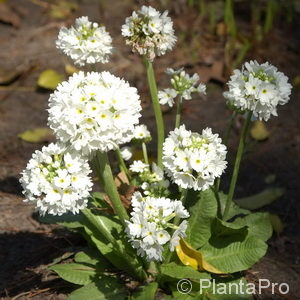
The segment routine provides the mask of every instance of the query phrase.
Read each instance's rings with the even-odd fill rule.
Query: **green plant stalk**
[[[237,112],[234,111],[231,115],[230,118],[224,137],[224,141],[223,142],[226,147],[228,146],[228,143],[231,132],[233,125],[234,122],[237,115]],[[221,179],[221,177],[218,177],[215,183],[214,191],[217,193],[219,192],[220,183]]]
[[[185,202],[187,197],[188,189],[182,189],[181,193],[181,197],[180,199],[183,205],[184,205]],[[169,263],[173,255],[173,251],[172,253],[169,249],[169,247],[165,256],[166,257],[164,261],[165,264]],[[178,226],[178,225],[180,221],[180,219],[177,215],[174,219],[173,224],[177,226]]]
[[[178,96],[177,102],[176,106],[177,105],[176,113],[175,128],[179,128],[180,124],[181,116],[182,100],[182,96],[180,96],[182,95]]]
[[[147,151],[147,147],[145,142],[142,142],[142,147],[143,155],[145,163],[149,165],[149,160]]]
[[[234,194],[240,166],[241,161],[245,146],[246,139],[249,128],[252,112],[248,112],[247,115],[246,119],[244,122],[241,134],[237,153],[235,161],[234,168],[232,176],[227,200],[223,215],[223,220],[226,220],[227,217],[232,203]]]
[[[112,205],[115,211],[123,225],[126,226],[126,224],[125,220],[129,219],[128,215],[120,199],[119,194],[116,187],[111,169],[107,153],[103,152],[97,151],[96,155],[96,159],[97,163],[95,163],[96,171],[105,191],[109,197],[112,203]]]
[[[131,270],[139,280],[143,281],[147,278],[147,274],[146,273],[141,266],[137,266],[133,261],[133,259],[129,256],[127,254],[120,246],[104,223],[100,220],[96,218],[94,214],[88,209],[85,209],[81,211],[86,218],[95,228],[108,242],[112,244],[113,247],[126,261]]]
[[[161,109],[159,102],[157,88],[152,62],[146,57],[144,57],[144,62],[146,67],[148,82],[149,85],[153,108],[155,116],[157,129],[157,165],[162,169],[163,169],[162,158],[162,151],[164,139],[164,124]]]
[[[129,171],[122,156],[121,152],[119,147],[117,147],[115,151],[116,151],[117,158],[119,163],[120,169],[120,170],[124,172],[129,180],[131,180],[131,176]]]
[[[225,0],[225,11],[224,20],[230,34],[234,37],[236,36],[237,32],[237,31],[234,14],[233,5],[233,1],[231,0]]]

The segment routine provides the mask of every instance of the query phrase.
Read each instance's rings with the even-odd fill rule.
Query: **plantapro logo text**
[[[264,289],[268,289],[273,294],[275,294],[275,290],[279,291],[279,293],[283,295],[288,294],[290,289],[288,283],[273,283],[266,279],[259,279],[256,284],[247,282],[243,280],[233,282],[223,283],[217,283],[214,278],[213,280],[207,279],[200,279],[199,293],[202,294],[208,291],[212,294],[223,295],[232,295],[237,294],[241,295],[245,294],[252,295],[256,294],[261,295]],[[196,283],[191,281],[187,279],[180,279],[177,284],[177,290],[182,294],[188,294],[192,292],[192,291],[197,293]]]

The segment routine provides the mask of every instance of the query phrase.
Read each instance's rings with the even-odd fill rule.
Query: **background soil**
[[[207,126],[212,127],[215,132],[223,133],[230,113],[226,108],[222,95],[229,72],[224,53],[226,38],[222,33],[222,23],[217,35],[210,34],[205,20],[201,19],[196,11],[183,5],[185,1],[135,1],[131,0],[97,1],[79,1],[77,9],[62,20],[49,16],[49,3],[41,0],[10,0],[5,3],[5,11],[0,7],[0,82],[0,156],[0,292],[3,299],[65,299],[67,294],[75,287],[60,279],[46,267],[58,257],[67,258],[69,253],[82,249],[86,244],[81,238],[58,227],[39,223],[32,207],[23,203],[22,191],[18,181],[19,175],[35,149],[39,149],[44,145],[26,143],[16,136],[25,130],[47,125],[47,101],[50,93],[36,88],[37,77],[43,70],[51,68],[63,73],[67,59],[55,49],[55,41],[59,28],[63,25],[70,25],[77,16],[88,15],[92,20],[104,23],[114,39],[115,52],[110,63],[101,67],[119,76],[123,77],[139,89],[143,102],[143,122],[147,124],[152,132],[156,131],[145,79],[143,66],[139,57],[132,54],[120,35],[120,27],[124,22],[125,17],[130,15],[132,10],[145,3],[150,4],[161,10],[165,8],[169,10],[174,21],[177,35],[179,39],[175,50],[156,60],[156,74],[160,87],[167,87],[167,77],[163,74],[166,67],[178,67],[185,66],[190,73],[197,72],[208,85],[207,97],[184,102],[183,120],[191,130],[199,130]],[[271,119],[266,125],[272,134],[266,142],[253,143],[243,163],[237,191],[238,196],[250,195],[266,187],[266,178],[276,178],[272,185],[285,188],[286,192],[280,199],[264,209],[280,216],[285,226],[284,231],[270,240],[268,254],[246,274],[248,279],[255,282],[260,278],[266,278],[274,282],[287,282],[291,290],[289,294],[272,296],[267,293],[259,299],[300,299],[299,277],[300,271],[300,239],[299,228],[300,210],[299,193],[300,147],[299,88],[294,88],[291,101],[279,110],[279,117]],[[268,60],[277,66],[293,80],[299,73],[299,36],[298,32],[299,18],[295,17],[294,23],[273,29],[263,42],[254,46],[247,55],[248,59]],[[235,149],[241,122],[236,120],[229,148]],[[164,109],[167,130],[172,129],[174,121],[174,111]],[[247,31],[250,25],[244,17],[243,7],[239,7],[239,26]],[[228,184],[226,176],[223,185],[225,191]],[[5,77],[11,77],[9,82],[5,82]],[[227,177],[231,170],[230,166],[227,171]]]

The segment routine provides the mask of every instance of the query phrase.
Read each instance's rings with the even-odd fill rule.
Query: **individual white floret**
[[[134,139],[139,140],[147,141],[151,139],[151,135],[149,130],[148,129],[146,125],[142,124],[140,125],[135,126],[134,133]]]

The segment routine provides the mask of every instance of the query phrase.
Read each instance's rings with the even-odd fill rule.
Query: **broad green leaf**
[[[236,219],[233,224],[239,225],[241,226],[245,225],[248,226],[249,235],[252,235],[264,241],[267,241],[272,235],[272,226],[269,213],[265,213],[259,212],[257,213],[253,213],[244,217]]]
[[[225,273],[216,268],[205,260],[204,260],[203,256],[201,252],[196,250],[190,246],[187,242],[182,239],[181,239],[179,243],[180,244],[176,246],[176,252],[180,260],[184,265],[189,266],[196,270],[205,271],[203,270],[210,272],[210,273],[221,274]]]
[[[238,205],[233,202],[232,203],[229,210],[228,215],[225,221],[229,220],[234,217],[238,215],[246,215],[250,213],[250,211],[239,207]],[[226,204],[227,199],[227,195],[222,192],[219,192],[219,198],[221,209],[222,214],[223,216]]]
[[[62,74],[60,74],[56,71],[51,69],[47,69],[40,74],[38,78],[37,84],[39,87],[51,90],[57,89],[56,88],[61,81],[63,81],[64,78]]]
[[[60,264],[53,266],[49,267],[49,269],[54,271],[62,278],[67,281],[72,283],[81,285],[85,285],[92,282],[97,276],[96,270],[95,269],[82,264],[72,263],[68,264]]]
[[[198,198],[196,199],[197,201],[189,210],[190,214],[189,223],[187,231],[187,239],[191,244],[194,248],[198,249],[207,242],[211,235],[211,224],[212,220],[216,217],[217,213],[217,202],[213,191],[210,189],[196,194]]]
[[[37,127],[39,128],[30,129],[18,134],[18,137],[27,142],[34,143],[39,143],[48,142],[54,140],[54,136],[52,130],[49,128],[45,127]]]
[[[250,134],[252,138],[258,141],[262,141],[267,139],[269,137],[270,133],[266,127],[265,123],[263,121],[257,120],[253,123],[251,130],[250,128]]]
[[[239,236],[239,238],[245,238],[248,232],[247,226],[244,224],[238,224],[226,222],[220,219],[216,218],[215,218],[212,223],[212,229],[211,227],[212,234],[212,238],[218,237],[233,236]]]
[[[241,207],[246,209],[253,210],[260,208],[271,203],[279,198],[284,194],[285,190],[281,188],[268,188],[257,194],[248,197],[237,199],[234,200],[237,205]]]
[[[102,275],[97,281],[89,284],[81,288],[76,290],[69,295],[68,300],[122,300],[126,299],[126,292],[123,285],[119,282],[116,278]]]
[[[74,258],[75,262],[92,266],[98,271],[102,272],[108,269],[112,269],[112,265],[108,263],[104,256],[94,249],[89,249],[84,252],[82,251],[77,253]]]
[[[230,236],[212,237],[207,244],[202,247],[201,251],[206,262],[212,265],[224,273],[232,273],[245,270],[249,268],[257,262],[261,258],[265,255],[267,250],[267,246],[265,242],[255,237],[250,235],[246,237],[247,238],[237,235]]]
[[[48,214],[44,216],[39,216],[39,220],[41,223],[52,224],[58,224],[68,228],[73,229],[77,228],[84,227],[84,219],[82,214],[81,213],[77,214],[67,213],[60,216],[55,216]]]
[[[153,282],[149,284],[144,286],[140,286],[132,295],[130,299],[135,300],[153,300],[155,299],[155,295],[158,287],[158,283],[157,282]]]
[[[198,280],[201,279],[208,279],[212,277],[207,273],[205,272],[199,272],[192,268],[193,267],[186,266],[182,266],[172,262],[173,263],[163,264],[161,266],[161,270],[162,274],[173,278],[179,279],[186,278]]]

